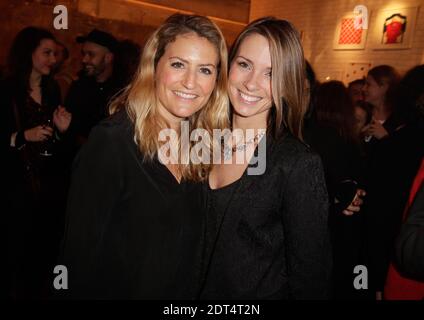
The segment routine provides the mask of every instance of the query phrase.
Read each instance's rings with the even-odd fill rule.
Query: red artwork
[[[343,18],[341,21],[340,35],[339,36],[338,44],[346,45],[353,44],[361,44],[362,34],[363,31],[362,28],[355,29],[354,24],[355,18]]]
[[[404,34],[406,29],[406,24],[407,20],[406,16],[396,13],[389,17],[385,20],[384,27],[382,43],[385,44],[391,44],[402,43]]]

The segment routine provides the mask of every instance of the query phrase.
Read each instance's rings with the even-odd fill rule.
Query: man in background
[[[74,138],[77,149],[86,141],[92,128],[101,120],[108,116],[108,104],[110,100],[122,87],[119,79],[114,68],[116,51],[118,47],[118,41],[109,33],[94,29],[88,35],[77,37],[77,42],[82,44],[82,70],[80,71],[78,80],[74,81],[71,86],[65,102],[65,106],[73,115],[71,126],[71,132]]]

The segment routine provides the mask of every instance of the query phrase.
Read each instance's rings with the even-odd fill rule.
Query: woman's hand
[[[56,127],[59,131],[60,133],[64,133],[69,127],[72,118],[72,114],[67,111],[64,107],[60,106],[54,111],[53,116],[53,122]]]
[[[380,122],[373,120],[370,124],[366,125],[362,130],[366,135],[373,136],[379,140],[389,135],[388,134],[388,133],[384,127]]]
[[[46,140],[50,137],[51,137],[53,133],[53,129],[51,127],[47,126],[40,125],[38,126],[24,131],[24,136],[26,141],[33,142],[41,142]]]
[[[343,209],[343,214],[347,216],[351,216],[352,215],[356,213],[354,212],[359,212],[363,203],[363,200],[360,198],[366,195],[366,192],[362,189],[357,189],[357,191],[353,201],[351,203],[344,211]]]

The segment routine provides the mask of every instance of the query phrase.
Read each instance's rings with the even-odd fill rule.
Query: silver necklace
[[[224,156],[224,160],[230,160],[232,157],[233,153],[238,152],[236,151],[241,151],[245,152],[247,148],[247,146],[253,143],[255,144],[259,142],[261,138],[265,135],[265,132],[261,132],[257,134],[251,139],[242,144],[236,145],[231,147],[227,145],[224,145],[223,152]]]

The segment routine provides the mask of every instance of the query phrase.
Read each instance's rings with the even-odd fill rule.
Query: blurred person
[[[396,243],[396,247],[397,259],[399,267],[408,278],[415,279],[421,282],[421,290],[422,288],[420,299],[424,299],[424,226],[423,222],[424,208],[424,162],[423,162],[416,178],[416,182],[410,196],[409,206],[411,206]]]
[[[384,295],[387,300],[424,300],[424,202],[424,159],[413,183],[406,208],[404,214],[404,220],[395,246],[396,258],[390,266],[385,287]]]
[[[56,40],[56,47],[55,54],[56,62],[53,68],[52,73],[54,77],[60,88],[62,100],[63,102],[72,83],[74,79],[71,73],[69,72],[67,62],[69,58],[69,51],[67,47],[62,43]]]
[[[364,79],[358,79],[349,83],[347,88],[349,96],[353,105],[357,105],[357,102],[364,101],[363,88],[365,84],[365,83]]]
[[[118,42],[114,36],[106,32],[95,29],[85,36],[81,36],[77,37],[77,42],[82,44],[82,62],[83,68],[80,73],[78,79],[72,83],[65,101],[65,105],[69,112],[73,113],[73,118],[70,130],[75,139],[77,149],[86,141],[91,130],[97,123],[108,116],[108,105],[111,99],[118,91],[122,89],[122,85],[117,74],[118,70],[114,66],[116,54],[118,46]]]
[[[115,62],[115,67],[118,71],[118,75],[121,79],[120,81],[123,87],[127,86],[133,78],[136,72],[139,65],[142,48],[136,43],[130,40],[123,40],[118,43],[117,56]]]
[[[42,298],[47,294],[45,286],[49,282],[57,256],[63,225],[63,215],[66,193],[66,163],[62,157],[66,139],[66,133],[72,117],[61,105],[60,91],[51,74],[55,61],[55,39],[49,31],[35,27],[26,27],[16,35],[9,52],[7,75],[0,87],[1,93],[2,114],[0,127],[1,133],[1,148],[5,155],[4,173],[6,190],[8,235],[9,247],[7,262],[10,271],[9,294],[11,298],[22,299]]]
[[[358,101],[354,106],[355,125],[355,129],[357,137],[361,140],[365,139],[364,138],[364,129],[372,120],[372,108],[367,102],[363,101]]]
[[[333,248],[333,298],[345,300],[366,298],[363,294],[353,287],[354,273],[354,268],[364,262],[363,245],[363,214],[359,211],[362,204],[361,197],[365,195],[364,177],[364,165],[361,160],[358,139],[355,128],[354,109],[347,90],[343,83],[339,81],[330,81],[322,83],[318,86],[313,97],[313,120],[318,129],[312,131],[305,130],[305,140],[322,155],[326,176],[327,187],[331,201],[329,222]],[[347,213],[348,205],[351,210]]]
[[[337,150],[344,150],[343,145],[348,141],[355,141],[355,137],[352,137],[352,127],[351,114],[348,108],[344,108],[344,113],[348,112],[347,119],[339,118],[339,121],[344,122],[345,128],[340,129],[338,125],[336,130],[345,130],[343,134],[345,140],[340,138],[339,134],[335,133],[334,127],[336,122],[333,120],[330,126],[322,124],[317,121],[316,107],[317,99],[316,100],[317,91],[321,84],[316,79],[315,73],[310,63],[306,60],[306,75],[305,84],[307,92],[305,96],[305,104],[307,109],[304,121],[304,136],[305,142],[311,146],[313,150],[319,154],[323,162],[327,187],[330,193],[330,205],[334,207],[335,200],[333,196],[334,192],[332,191],[337,184],[346,174],[346,164],[342,156],[345,152],[337,152]],[[362,203],[361,197],[365,196],[365,191],[358,187],[355,199],[344,207],[339,201],[336,211],[345,215],[352,215],[356,212],[360,212],[360,206]],[[330,104],[334,107],[334,101]],[[346,100],[342,99],[347,106]]]
[[[398,118],[396,113],[394,113],[395,103],[395,95],[397,86],[400,80],[400,77],[398,73],[392,66],[382,65],[373,68],[369,71],[364,85],[363,90],[365,101],[372,105],[372,112],[373,118],[371,123],[363,129],[364,131],[375,139],[379,140],[389,135],[389,133],[394,131],[402,125],[402,119]]]
[[[372,138],[365,144],[366,150],[368,193],[367,200],[365,204],[369,277],[370,281],[370,289],[374,291],[378,300],[383,299],[383,291],[389,265],[393,255],[394,242],[401,224],[403,211],[413,179],[418,169],[422,157],[423,143],[417,138],[424,135],[423,131],[414,123],[419,119],[416,112],[402,96],[402,87],[408,82],[408,78],[402,80],[404,84],[399,84],[399,76],[394,68],[385,65],[374,67],[369,71],[364,89],[365,98],[372,106],[373,121],[364,128],[363,132]]]
[[[396,255],[391,264],[387,278],[385,289],[385,297],[388,299],[424,299],[424,277],[422,273],[424,260],[420,254],[420,249],[422,252],[422,236],[420,239],[420,231],[422,234],[422,227],[420,223],[420,219],[423,211],[423,193],[424,162],[421,162],[421,166],[414,180],[404,214],[403,218],[404,222],[402,226],[396,242],[395,251]],[[397,96],[397,102],[400,106],[400,112],[406,120],[407,124],[398,134],[403,136],[402,143],[408,145],[409,152],[413,152],[419,160],[424,158],[424,112],[423,104],[424,99],[424,65],[419,65],[409,70],[402,79],[399,86],[399,92]]]

